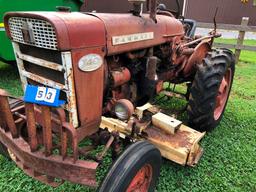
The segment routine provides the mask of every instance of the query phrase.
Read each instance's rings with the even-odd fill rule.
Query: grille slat
[[[37,19],[18,17],[11,17],[8,22],[11,34],[13,41],[14,41],[25,44],[31,45],[42,48],[54,50],[57,50],[57,39],[56,34],[54,29],[49,22],[43,20]],[[28,42],[24,40],[23,34],[22,32],[24,23],[29,24],[30,27],[31,25],[31,31],[33,34],[34,41],[32,42]]]

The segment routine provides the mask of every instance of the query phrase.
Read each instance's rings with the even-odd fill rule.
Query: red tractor
[[[212,44],[215,37],[219,37],[215,30],[205,37],[194,36],[196,22],[178,17],[180,12],[170,11],[163,5],[157,5],[156,0],[147,0],[147,14],[143,14],[142,8],[145,0],[129,0],[133,5],[133,10],[126,14],[82,13],[70,12],[68,8],[60,7],[58,12],[17,12],[7,13],[4,18],[7,34],[12,41],[25,97],[14,99],[5,90],[0,90],[0,152],[11,159],[30,176],[52,186],[57,186],[66,180],[72,182],[90,186],[99,187],[99,191],[153,191],[160,173],[161,159],[163,157],[182,165],[194,166],[199,160],[203,151],[198,143],[206,132],[216,127],[222,118],[230,92],[235,69],[233,53],[226,49],[212,49]],[[187,102],[188,124],[191,128],[183,124],[158,106],[155,98],[169,98],[172,97],[184,98]],[[112,150],[113,164],[100,184],[96,181],[96,173],[105,157]],[[186,94],[180,94],[167,86],[171,84],[187,84]],[[105,146],[98,154],[92,155],[91,151],[101,145]]]

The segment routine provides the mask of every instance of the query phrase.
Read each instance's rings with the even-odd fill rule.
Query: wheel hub
[[[151,165],[147,164],[146,164],[138,171],[132,180],[126,191],[127,192],[147,192],[149,188],[152,178],[152,169]]]

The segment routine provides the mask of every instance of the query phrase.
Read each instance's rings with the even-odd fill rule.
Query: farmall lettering
[[[154,38],[154,32],[149,32],[147,33],[141,33],[126,35],[118,36],[114,36],[112,39],[113,46],[114,45],[118,45],[130,43],[142,41],[155,39]]]
[[[234,74],[234,58],[232,52],[226,49],[212,49],[211,45],[215,37],[221,36],[215,30],[204,37],[194,35],[196,24],[193,20],[180,19],[178,12],[171,12],[162,5],[156,6],[156,0],[147,0],[148,14],[142,14],[142,4],[145,0],[130,0],[133,6],[132,12],[127,14],[84,13],[68,12],[17,12],[7,13],[4,19],[6,31],[13,44],[20,76],[25,96],[9,103],[11,97],[5,90],[0,90],[0,153],[10,158],[26,173],[36,179],[55,187],[67,181],[95,187],[99,187],[98,191],[153,191],[160,172],[161,158],[164,157],[181,165],[195,166],[199,160],[203,151],[199,144],[205,133],[216,127],[221,120],[228,100]],[[189,127],[173,117],[185,110],[173,114],[165,102],[174,96],[187,102],[186,109]],[[112,151],[113,164],[100,185],[96,179],[96,171],[100,169],[108,151]],[[177,83],[188,87],[185,94],[175,90]],[[100,145],[104,145],[104,149],[94,156],[90,154]],[[159,103],[165,105],[165,109],[158,106]]]

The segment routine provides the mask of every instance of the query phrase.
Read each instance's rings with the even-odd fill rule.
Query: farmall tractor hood
[[[104,46],[106,41],[105,34],[105,29],[104,25],[102,21],[96,17],[89,15],[76,12],[69,13],[65,12],[17,12],[13,13],[7,13],[4,19],[7,33],[9,37],[15,41],[12,37],[9,24],[11,24],[8,19],[17,17],[28,18],[42,20],[48,22],[55,30],[56,37],[57,41],[57,49],[62,51],[67,50],[90,47],[95,46]],[[27,19],[26,22],[30,22]]]
[[[21,17],[39,19],[49,22],[54,27],[57,38],[57,50],[66,50],[90,47],[106,46],[108,54],[121,53],[130,50],[134,50],[161,44],[166,42],[171,38],[175,36],[180,36],[184,34],[183,24],[174,18],[162,15],[157,16],[157,23],[150,19],[148,14],[142,15],[142,17],[133,16],[132,14],[115,14],[81,13],[75,12],[71,13],[61,12],[29,12],[21,13],[18,12],[14,13],[8,13],[5,17],[5,24],[8,35],[12,39],[8,20],[12,17]]]
[[[90,14],[97,17],[102,20],[105,26],[107,38],[107,45],[109,54],[117,53],[149,47],[161,44],[167,41],[168,38],[176,36],[180,36],[184,34],[183,26],[181,22],[174,18],[168,16],[158,15],[157,18],[157,23],[150,19],[148,14],[145,14],[140,17],[129,14],[100,14]]]

